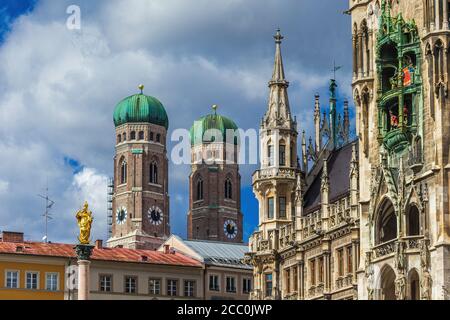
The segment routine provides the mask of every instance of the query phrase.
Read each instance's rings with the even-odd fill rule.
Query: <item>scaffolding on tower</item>
[[[107,239],[111,238],[112,236],[113,213],[112,206],[114,190],[114,182],[113,178],[109,178],[108,180],[107,191]]]

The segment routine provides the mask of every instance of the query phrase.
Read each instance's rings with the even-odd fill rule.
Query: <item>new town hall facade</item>
[[[337,83],[333,79],[330,84],[330,99],[326,114],[322,116],[319,96],[315,100],[315,138],[308,143],[303,133],[301,161],[297,161],[298,132],[296,120],[292,118],[287,92],[289,84],[285,77],[281,53],[282,34],[275,35],[276,49],[274,72],[270,84],[269,105],[261,125],[261,168],[253,175],[253,188],[259,203],[259,227],[250,240],[250,252],[246,258],[254,267],[254,282],[253,299],[330,299],[411,300],[448,299],[450,287],[450,208],[449,204],[450,162],[450,107],[448,97],[449,2],[445,0],[350,0],[353,36],[353,96],[356,108],[357,141],[349,141],[348,102],[343,101],[343,116],[337,115]]]

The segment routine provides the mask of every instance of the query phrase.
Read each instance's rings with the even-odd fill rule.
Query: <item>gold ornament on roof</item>
[[[87,245],[90,243],[90,236],[92,223],[93,221],[92,212],[88,210],[88,204],[89,203],[85,202],[82,210],[78,211],[76,215],[76,217],[80,231],[80,233],[78,239],[80,243],[80,244]]]
[[[143,93],[143,91],[145,87],[143,84],[140,84],[138,87],[141,92],[142,95]]]

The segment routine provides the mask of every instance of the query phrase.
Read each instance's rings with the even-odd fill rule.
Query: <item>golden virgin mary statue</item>
[[[92,212],[88,210],[88,204],[89,203],[85,202],[82,210],[78,211],[76,215],[76,217],[80,231],[80,233],[78,239],[80,243],[80,244],[87,245],[90,243],[90,239],[91,227],[93,221]]]

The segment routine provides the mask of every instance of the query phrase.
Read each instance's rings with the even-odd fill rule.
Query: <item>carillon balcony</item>
[[[409,144],[409,140],[407,134],[400,129],[394,129],[396,130],[392,130],[385,135],[383,139],[384,144],[388,150],[391,150],[395,152],[400,152],[407,148]]]

